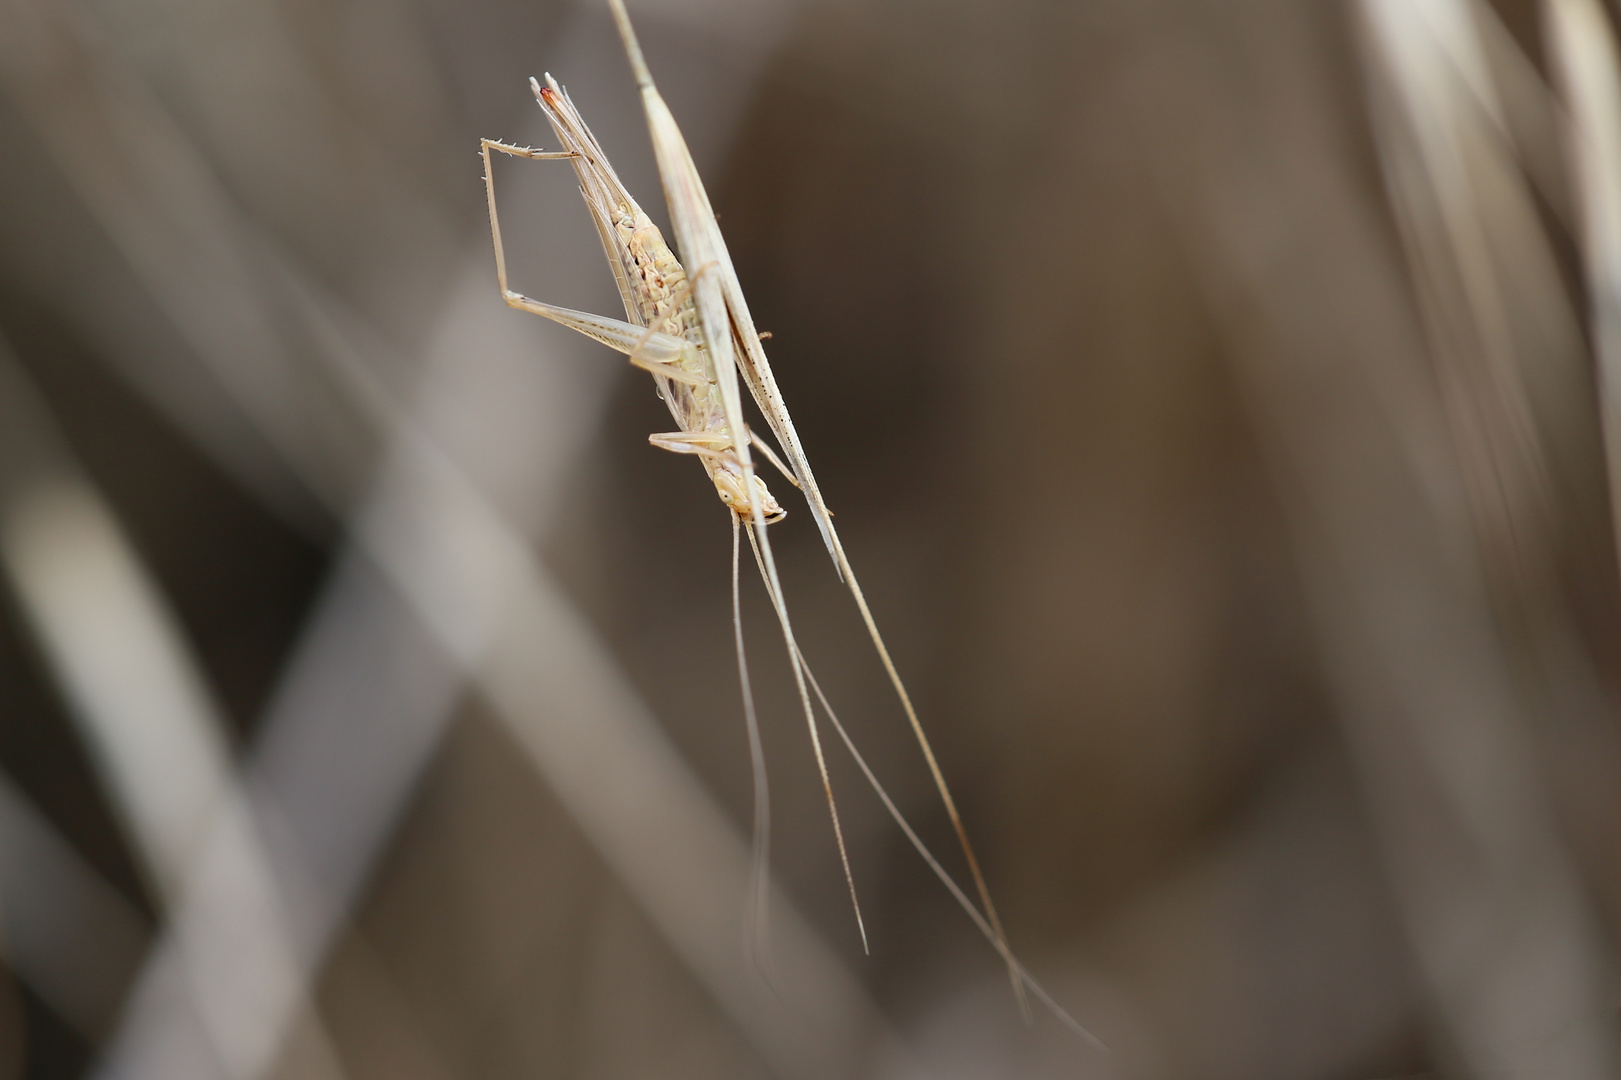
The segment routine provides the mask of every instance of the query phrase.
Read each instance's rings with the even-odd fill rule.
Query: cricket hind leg
[[[573,310],[536,300],[510,289],[494,188],[490,154],[492,150],[512,156],[533,160],[570,160],[580,156],[574,151],[547,152],[482,138],[480,151],[485,167],[484,176],[499,288],[505,303],[510,307],[548,318],[596,340],[626,355],[633,365],[673,381],[697,385],[706,383],[707,379],[690,371],[692,345],[681,338],[620,320]]]
[[[509,307],[547,318],[595,340],[625,355],[632,365],[671,381],[693,385],[708,385],[709,379],[691,370],[693,345],[682,338],[606,316],[601,316],[544,303],[508,289],[503,289],[503,298]]]
[[[499,223],[490,153],[492,149],[511,156],[535,160],[555,160],[572,159],[578,155],[570,151],[547,152],[488,139],[481,139],[481,155],[484,165],[484,177],[499,285],[504,297],[510,294],[503,245]]]

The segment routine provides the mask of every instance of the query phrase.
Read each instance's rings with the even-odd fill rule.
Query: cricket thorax
[[[701,343],[697,335],[698,320],[686,274],[656,226],[639,208],[616,223],[616,230],[635,267],[638,278],[636,293],[646,324],[658,330]]]
[[[696,344],[700,350],[681,362],[683,367],[706,380],[712,379],[703,350],[706,346],[688,277],[656,226],[639,207],[632,206],[615,223],[615,231],[634,272],[633,290],[643,323],[649,327]],[[717,424],[724,429],[724,416],[718,396],[708,384],[680,384],[671,382],[660,388],[683,430],[712,430]]]

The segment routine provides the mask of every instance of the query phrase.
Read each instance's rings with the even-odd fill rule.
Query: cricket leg
[[[546,152],[481,138],[481,154],[484,164],[484,177],[498,276],[498,283],[504,297],[509,294],[503,244],[499,225],[490,154],[491,149],[513,156],[535,160],[571,159],[578,155],[568,151]]]
[[[649,434],[649,441],[653,446],[675,453],[694,454],[736,464],[737,459],[732,452],[733,445],[730,434],[717,432],[678,432]]]
[[[764,441],[751,429],[749,433],[750,443],[766,457],[792,485],[798,488],[802,487],[800,482],[768,444]]]
[[[627,355],[633,365],[673,381],[701,385],[707,380],[693,372],[700,366],[692,355],[695,347],[681,338],[619,320],[544,303],[510,289],[494,190],[490,151],[495,150],[513,156],[535,160],[560,160],[578,158],[572,151],[545,152],[485,139],[481,143],[489,214],[500,290],[508,306],[554,320]]]
[[[745,467],[728,434],[715,432],[672,432],[649,435],[649,442],[654,446],[671,452],[696,455],[703,459],[724,503],[745,519],[752,512],[754,499],[745,493],[751,492],[761,503],[763,523],[769,525],[779,522],[786,514],[753,471]]]
[[[694,385],[706,385],[709,379],[693,370],[700,365],[694,354],[697,347],[682,338],[620,320],[548,304],[510,290],[504,290],[503,297],[508,306],[550,319],[594,339],[627,356],[632,365],[672,381]]]
[[[677,453],[686,453],[712,457],[737,465],[738,460],[732,450],[731,436],[723,433],[703,432],[672,432],[649,435],[649,442],[656,447]],[[780,470],[785,478],[797,487],[798,481],[766,443],[750,429],[749,442]]]

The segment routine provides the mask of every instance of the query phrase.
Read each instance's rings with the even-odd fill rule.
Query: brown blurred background
[[[694,150],[808,453],[965,815],[1015,950],[1058,1001],[1111,1047],[1101,1054],[1043,1012],[1024,1024],[995,954],[912,850],[838,746],[829,757],[873,953],[863,956],[771,608],[745,569],[743,611],[772,784],[775,893],[766,955],[747,945],[749,762],[731,643],[727,519],[694,464],[646,445],[669,421],[647,378],[602,347],[502,306],[495,285],[476,140],[550,141],[525,80],[548,70],[565,83],[633,192],[664,219],[645,127],[604,3],[484,0],[0,0],[0,1078],[423,1080],[526,1077],[1606,1078],[1620,1071],[1616,932],[1621,931],[1621,612],[1606,444],[1621,367],[1621,88],[1600,0],[1019,0],[652,0],[632,6],[651,67]],[[772,531],[800,642],[896,803],[960,878],[950,827],[856,615],[802,507]],[[515,289],[611,315],[618,299],[566,166],[495,163]]]

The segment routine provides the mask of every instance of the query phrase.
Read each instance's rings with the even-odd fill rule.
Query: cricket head
[[[746,523],[752,520],[752,509],[742,473],[729,463],[714,468],[711,474],[721,501]],[[785,517],[787,513],[774,498],[761,478],[756,474],[751,478],[766,524],[773,524]]]

